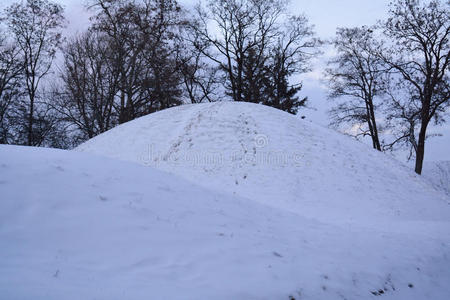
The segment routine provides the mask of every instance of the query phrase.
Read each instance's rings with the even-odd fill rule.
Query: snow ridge
[[[156,113],[122,125],[79,146],[76,150],[98,154],[151,166],[183,177],[200,185],[254,200],[261,203],[325,221],[333,220],[337,223],[361,221],[368,225],[379,226],[387,220],[404,220],[415,221],[431,219],[447,220],[446,210],[450,199],[437,191],[409,169],[388,156],[377,152],[362,144],[335,132],[315,125],[273,108],[255,104],[222,102],[209,104],[189,105]]]
[[[450,292],[449,221],[440,223],[441,230],[426,232],[426,226],[437,221],[407,222],[410,231],[401,233],[368,227],[360,223],[338,225],[320,221],[258,202],[206,189],[170,174],[135,164],[78,152],[24,147],[0,146],[0,186],[2,197],[0,205],[0,294],[2,299],[180,299],[371,299],[378,296],[388,299],[429,299],[446,300]]]

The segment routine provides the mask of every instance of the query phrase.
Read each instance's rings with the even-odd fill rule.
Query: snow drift
[[[206,189],[170,174],[134,164],[77,152],[0,145],[0,299],[267,299],[376,299],[428,299],[447,300],[450,292],[449,206],[441,206],[442,212],[433,214],[435,207],[420,215],[422,193],[409,202],[417,207],[401,210],[399,220],[390,226],[408,225],[408,231],[400,232],[365,226],[364,222],[338,225],[319,221],[270,205]],[[338,202],[330,206],[346,205],[347,198],[340,199],[342,192],[336,187],[336,198],[324,193],[314,197],[314,190],[300,194],[298,199],[306,208],[313,201]],[[148,117],[130,125],[141,127],[141,134],[152,132]],[[406,179],[396,178],[396,183],[423,185],[414,175]],[[310,139],[321,130],[305,124],[300,126],[312,130]],[[122,127],[115,131],[119,138],[110,147],[119,147]],[[311,145],[304,145],[306,157],[312,159],[314,150],[306,151]],[[430,193],[429,204],[434,205],[440,200]],[[269,183],[273,175],[261,173],[264,182]],[[231,145],[232,136],[224,136],[223,145]],[[406,210],[414,222],[400,218]],[[171,112],[189,111],[198,108],[186,107]],[[334,212],[331,208],[329,214],[339,218],[340,209]],[[384,173],[404,175],[406,171],[392,171]],[[276,203],[286,205],[291,198],[285,198]],[[335,154],[340,156],[345,148],[341,145]],[[430,223],[441,230],[428,231]],[[206,135],[202,137],[205,144],[213,138]],[[320,137],[315,136],[315,142],[323,148]],[[375,197],[380,207],[386,199]],[[310,171],[305,171],[304,180],[313,175]],[[343,189],[351,185],[343,178]],[[311,160],[312,166],[319,167],[321,163]],[[331,172],[337,172],[337,166],[330,165]],[[190,179],[201,182],[206,176]],[[249,169],[249,179],[257,171]],[[237,173],[224,173],[224,179]],[[128,153],[136,146],[128,144]],[[347,201],[356,201],[350,193]],[[330,175],[324,175],[323,180],[331,180]],[[396,210],[400,204],[394,201],[393,206]],[[115,136],[113,132],[108,134],[109,140]],[[217,177],[219,171],[214,169],[213,175]],[[287,117],[288,124],[296,124]],[[274,167],[280,177],[282,172]],[[375,183],[382,179],[376,176]]]
[[[200,185],[254,200],[267,205],[299,214],[306,217],[339,224],[356,222],[369,226],[384,227],[390,230],[409,230],[407,223],[403,222],[392,228],[391,221],[423,222],[427,220],[448,221],[449,199],[407,168],[392,158],[350,138],[298,118],[282,111],[256,104],[223,102],[210,104],[188,105],[162,111],[119,126],[79,146],[77,150],[116,158],[158,168],[181,176]],[[430,223],[424,226],[434,226]]]
[[[439,189],[443,191],[450,196],[450,161],[437,161],[435,162],[431,162],[425,163],[423,172],[423,176],[430,181],[432,185]]]

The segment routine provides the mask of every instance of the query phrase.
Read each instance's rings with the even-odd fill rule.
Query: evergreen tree
[[[266,70],[264,94],[265,95],[263,104],[277,108],[295,115],[299,108],[305,105],[307,100],[307,97],[300,99],[297,95],[302,88],[302,84],[292,85],[289,84],[289,78],[294,71],[286,66],[286,62],[282,52],[277,50],[276,50],[271,64],[265,68]]]

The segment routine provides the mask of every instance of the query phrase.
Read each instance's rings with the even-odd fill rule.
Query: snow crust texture
[[[225,103],[177,107],[123,125],[88,142],[75,151],[68,151],[0,145],[0,299],[297,299],[450,299],[450,207],[448,197],[395,161],[345,137],[278,111],[258,105]],[[265,161],[259,157],[276,153],[287,161]],[[215,161],[203,161],[211,153],[223,159]]]
[[[378,227],[385,225],[391,230],[390,221],[416,221],[433,220],[448,221],[448,197],[439,192],[408,168],[392,158],[350,138],[313,124],[281,111],[262,105],[224,102],[210,104],[188,105],[162,111],[122,125],[79,146],[77,150],[134,162],[171,172],[198,184],[251,199],[272,206],[328,222],[357,222]]]
[[[425,164],[423,172],[423,176],[430,181],[432,185],[433,185],[439,190],[443,191],[450,196],[450,161],[439,161],[435,162],[430,162]]]

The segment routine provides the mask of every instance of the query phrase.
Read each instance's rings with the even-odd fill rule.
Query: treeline
[[[64,39],[62,33],[66,23],[62,6],[49,0],[27,0],[10,5],[3,13],[0,66],[0,143],[70,148],[117,125],[156,111],[186,103],[196,103],[229,100],[262,103],[295,114],[307,100],[297,97],[302,85],[292,81],[292,76],[308,71],[310,58],[318,53],[319,40],[314,37],[312,27],[304,16],[290,15],[286,10],[287,0],[209,0],[205,6],[198,5],[193,11],[187,11],[174,0],[91,0],[86,7],[91,15],[91,25],[86,32]],[[55,60],[62,61],[55,67]]]
[[[430,124],[442,124],[449,113],[450,95],[449,73],[450,69],[450,1],[395,0],[390,5],[387,19],[379,21],[377,25],[351,28],[338,28],[336,37],[333,41],[337,54],[330,60],[325,74],[329,84],[330,98],[339,101],[331,112],[333,126],[351,125],[355,136],[370,136],[374,148],[381,151],[403,146],[409,147],[410,157],[416,158],[415,171],[421,175],[425,151],[425,140],[431,136],[428,132]],[[386,138],[382,139],[382,132]]]
[[[205,5],[199,4],[192,10],[186,10],[174,0],[89,0],[86,8],[92,16],[89,29],[79,35],[63,38],[62,33],[66,23],[62,6],[48,0],[25,0],[6,7],[1,17],[0,56],[0,143],[65,148],[70,148],[117,125],[163,109],[183,104],[231,100],[265,104],[295,114],[308,98],[299,98],[302,82],[295,82],[297,75],[310,71],[310,59],[318,56],[323,42],[316,38],[312,26],[304,15],[292,15],[287,10],[288,0],[207,0]],[[416,158],[416,172],[421,173],[429,124],[443,124],[449,107],[449,67],[450,2],[446,0],[395,0],[390,5],[387,19],[379,21],[376,25],[352,28],[338,28],[335,39],[329,43],[335,47],[335,53],[329,61],[325,74],[331,100],[337,102],[331,113],[332,125],[353,129],[348,133],[358,136],[370,137],[374,148],[383,151],[405,146],[409,147],[411,156]]]

